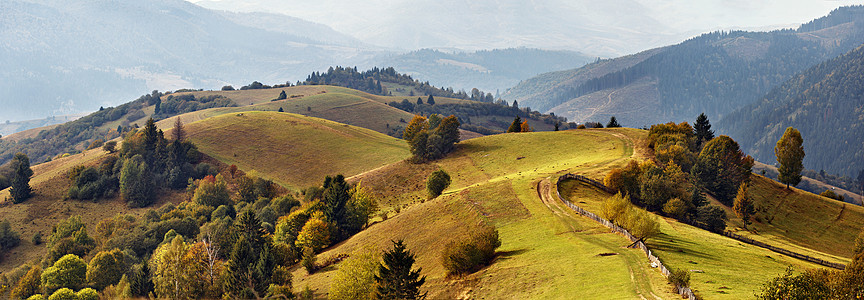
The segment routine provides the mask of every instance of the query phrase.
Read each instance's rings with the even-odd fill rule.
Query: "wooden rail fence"
[[[670,276],[670,272],[660,260],[657,256],[653,255],[652,251],[641,241],[628,232],[627,230],[603,218],[580,207],[561,197],[558,187],[559,182],[565,179],[573,179],[581,181],[596,187],[610,193],[616,193],[601,183],[586,177],[579,175],[569,173],[559,177],[555,184],[555,191],[557,196],[560,201],[578,213],[595,221],[611,229],[612,231],[623,235],[632,242],[645,253],[648,259],[652,264],[657,266],[661,272],[666,277]],[[677,286],[679,294],[688,299],[698,299],[688,286]]]

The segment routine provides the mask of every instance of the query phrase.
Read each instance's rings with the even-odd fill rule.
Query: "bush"
[[[666,203],[663,207],[663,212],[672,217],[679,220],[683,219],[686,215],[688,208],[686,202],[678,198],[673,198]]]
[[[20,243],[20,235],[16,232],[11,229],[10,221],[4,219],[0,224],[0,249],[5,250],[11,249],[16,246]]]
[[[472,273],[491,263],[495,256],[495,251],[501,244],[498,232],[493,226],[484,226],[472,235],[468,241],[452,241],[445,246],[441,258],[442,264],[447,271],[449,275],[454,275]]]
[[[310,247],[304,247],[303,250],[303,255],[301,261],[301,265],[304,267],[308,274],[313,274],[317,270],[316,261],[316,256],[314,250]]]
[[[672,271],[667,278],[669,282],[676,286],[676,293],[677,291],[677,287],[682,287],[689,286],[690,276],[689,272],[687,270],[677,269]]]
[[[47,292],[53,292],[62,288],[79,288],[83,286],[85,282],[87,266],[83,259],[73,254],[68,254],[60,259],[42,273],[42,284]],[[54,297],[53,293],[49,299]]]
[[[434,198],[440,196],[443,190],[447,188],[451,182],[451,178],[444,170],[439,170],[432,173],[427,179],[427,190],[429,198]]]
[[[110,153],[114,153],[116,150],[117,141],[109,141],[105,143],[104,144],[102,147],[103,150]]]
[[[38,245],[42,244],[43,240],[42,241],[42,236],[41,232],[36,232],[33,236],[31,240],[34,245]]]

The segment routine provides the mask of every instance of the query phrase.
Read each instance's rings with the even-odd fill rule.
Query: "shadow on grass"
[[[524,253],[528,251],[528,249],[516,249],[518,250],[504,251],[500,251],[496,252],[496,260],[499,259],[509,259],[513,257]]]

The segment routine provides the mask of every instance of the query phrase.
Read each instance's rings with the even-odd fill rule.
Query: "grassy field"
[[[568,298],[593,299],[676,298],[660,273],[649,267],[645,258],[639,251],[623,248],[630,242],[587,219],[577,217],[557,203],[544,203],[538,196],[537,183],[564,170],[598,172],[622,163],[634,154],[632,140],[644,135],[644,131],[629,129],[609,129],[511,134],[483,137],[461,142],[457,151],[429,166],[415,167],[397,164],[358,176],[365,184],[375,182],[377,177],[402,179],[406,184],[386,191],[394,199],[403,194],[406,207],[386,221],[380,222],[320,255],[325,258],[369,245],[384,249],[391,239],[405,239],[409,248],[417,254],[417,264],[428,278],[425,288],[433,299],[452,299],[462,297],[485,299],[557,299]],[[447,278],[439,260],[440,251],[446,242],[461,237],[482,219],[497,225],[503,243],[499,257],[494,264],[476,273],[459,278]],[[446,170],[454,181],[442,196],[431,200],[419,201],[412,197],[422,196],[422,185],[403,177],[407,174],[424,173],[438,168]],[[310,276],[298,268],[294,273],[295,287],[301,289],[308,285],[321,297],[326,293],[337,265]],[[524,145],[545,145],[541,147],[528,147]]]
[[[295,190],[321,184],[325,176],[340,174],[351,176],[405,159],[409,154],[405,142],[367,129],[320,119],[293,114],[272,112],[245,112],[232,114],[224,114],[185,125],[190,141],[197,145],[200,151],[228,165],[234,164],[247,173],[254,170],[266,178],[271,179],[284,186]]]

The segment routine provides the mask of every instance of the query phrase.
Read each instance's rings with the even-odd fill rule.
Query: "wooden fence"
[[[559,182],[565,179],[573,179],[581,181],[596,187],[607,192],[612,193],[616,192],[601,183],[586,177],[579,175],[569,173],[559,177],[555,184],[555,191],[558,198],[563,203],[578,213],[595,221],[611,229],[612,231],[623,235],[632,242],[645,253],[648,259],[652,264],[657,266],[661,272],[666,277],[670,276],[670,272],[660,260],[657,256],[653,255],[652,251],[641,241],[640,241],[625,229],[603,218],[580,207],[561,197],[558,187]],[[698,299],[688,286],[677,286],[679,294],[688,299]]]
[[[842,270],[845,269],[845,265],[840,263],[836,263],[827,261],[821,259],[798,253],[785,249],[774,246],[748,238],[731,232],[726,231],[721,234],[731,238],[776,252],[785,255],[807,261],[825,266]]]

